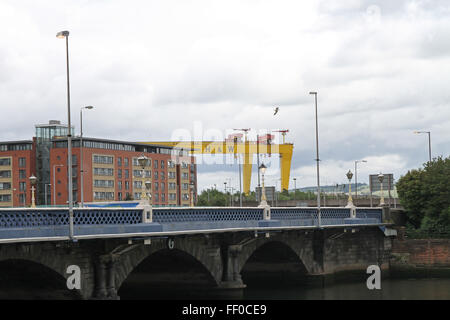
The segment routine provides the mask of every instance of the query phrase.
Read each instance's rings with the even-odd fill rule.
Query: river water
[[[178,288],[167,289],[163,288],[159,288],[156,292],[147,290],[145,286],[123,288],[119,293],[122,300],[136,299],[139,300],[156,300],[160,299],[171,300],[208,300],[212,299],[217,300],[227,299],[236,300],[450,300],[450,279],[436,279],[429,278],[425,279],[381,279],[381,289],[368,290],[365,282],[340,283],[329,285],[323,288],[319,287],[306,287],[298,286],[294,287],[284,286],[276,288],[261,288],[247,287],[242,294],[226,296],[217,295],[214,291],[182,290]]]
[[[248,288],[244,292],[244,299],[257,300],[271,299],[280,300],[450,300],[450,279],[426,279],[385,279],[381,280],[381,290],[371,290],[367,289],[366,283],[340,283],[327,286],[324,288],[273,288],[269,290]]]

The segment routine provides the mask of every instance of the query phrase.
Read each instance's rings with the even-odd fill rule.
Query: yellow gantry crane
[[[244,155],[243,169],[243,192],[248,195],[250,191],[252,170],[252,160],[254,154],[260,155],[265,154],[269,155],[276,154],[280,154],[281,186],[283,190],[288,190],[289,186],[290,169],[293,150],[293,143],[273,144],[271,142],[273,136],[269,135],[261,136],[258,141],[249,141],[246,136],[244,143],[234,138],[225,139],[225,141],[162,141],[142,142],[148,144],[174,147],[189,150],[193,155],[198,154],[208,154],[212,155],[217,154],[240,154]]]

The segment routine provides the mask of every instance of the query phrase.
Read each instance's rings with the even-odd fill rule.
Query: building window
[[[26,167],[26,158],[21,157],[20,159],[19,157],[19,167]]]
[[[9,170],[3,170],[5,171],[0,171],[0,178],[10,178],[11,176],[11,171]],[[22,171],[24,170],[19,170]]]
[[[164,169],[165,165],[165,161],[163,160],[161,160],[161,164],[159,165],[161,165],[161,169]]]
[[[124,159],[124,166],[127,167],[129,166],[129,160],[126,156]]]
[[[154,200],[155,202],[159,202],[159,195],[160,194],[156,193],[154,195]]]
[[[169,190],[175,190],[176,188],[176,183],[169,182],[168,186]]]
[[[138,178],[142,177],[142,172],[143,174],[142,170],[133,170],[133,175],[134,177],[138,177]]]
[[[0,193],[0,202],[10,202],[11,200],[11,195],[7,194],[9,195],[1,195]]]
[[[161,182],[161,191],[164,192],[165,192],[165,183],[163,182]]]
[[[122,190],[122,181],[118,181],[118,190]]]
[[[122,159],[123,158],[119,157],[118,156],[117,161],[118,166],[121,166],[122,164]]]
[[[97,200],[114,200],[114,193],[112,192],[94,192],[94,199]]]
[[[0,182],[0,190],[10,190],[11,188],[11,183],[7,182]]]
[[[108,156],[94,155],[94,163],[101,164],[113,164],[113,158],[112,156]]]
[[[26,194],[22,194],[24,193],[20,194],[19,195],[19,202],[24,205],[25,205],[26,201]]]
[[[118,192],[118,200],[121,201],[122,199],[122,192]]]
[[[105,176],[113,176],[114,169],[110,168],[98,168],[94,167],[94,175]]]
[[[129,170],[127,169],[125,169],[125,178],[129,178]]]
[[[188,164],[186,162],[182,162],[182,167],[183,169],[188,168]]]
[[[175,179],[176,177],[176,173],[174,172],[169,172],[168,175],[169,175],[169,179]]]
[[[19,179],[26,179],[26,171],[24,170],[19,170]]]
[[[161,180],[165,180],[165,172],[163,171],[162,170],[160,174]]]
[[[134,193],[134,199],[136,200],[140,200],[141,198],[141,194],[139,193]]]
[[[0,166],[10,166],[11,162],[10,158],[0,158]]]
[[[182,186],[183,191],[184,190],[188,190],[189,186],[189,184],[187,183],[183,183]]]
[[[169,200],[173,201],[176,200],[176,193],[169,193]]]
[[[134,181],[133,184],[134,189],[142,189],[142,181]]]
[[[162,193],[161,196],[161,202],[165,202],[165,193]]]
[[[151,178],[151,170],[145,170],[145,177],[147,178]]]
[[[125,181],[125,190],[129,190],[129,181]]]
[[[189,173],[185,172],[183,173],[182,174],[182,179],[187,180],[188,178],[188,174]]]
[[[94,187],[105,188],[113,188],[114,186],[114,181],[112,180],[94,180]]]
[[[154,168],[157,169],[158,167],[158,162],[156,159],[154,162]]]
[[[158,180],[158,171],[154,171],[154,179],[157,180]]]
[[[168,163],[168,168],[174,168],[175,166],[175,165],[174,161],[169,160]]]
[[[154,190],[157,191],[159,190],[159,186],[158,182],[154,182]]]
[[[122,169],[118,169],[118,178],[122,178]]]
[[[23,192],[26,191],[26,182],[19,182],[19,191]]]

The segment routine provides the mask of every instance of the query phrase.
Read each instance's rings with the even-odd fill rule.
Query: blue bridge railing
[[[74,235],[110,235],[138,233],[164,232],[201,230],[258,228],[265,227],[314,227],[319,225],[317,208],[281,207],[270,208],[270,219],[265,221],[263,208],[253,207],[195,207],[153,208],[150,223],[146,218],[143,207],[118,208],[90,207],[86,208],[74,208]],[[7,208],[0,210],[0,240],[7,239],[43,237],[68,237],[69,216],[67,208]],[[321,226],[335,226],[351,224],[361,224],[365,225],[382,223],[382,208],[357,208],[356,213],[356,219],[351,219],[350,208],[321,208]]]

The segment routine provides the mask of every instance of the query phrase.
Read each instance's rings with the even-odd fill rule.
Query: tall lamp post
[[[349,193],[348,202],[346,207],[349,208],[355,207],[354,206],[352,199],[351,184],[352,176],[353,178],[353,174],[350,169],[346,174],[348,181],[349,179]]]
[[[378,176],[378,179],[380,183],[381,188],[380,188],[381,190],[380,191],[381,193],[380,206],[384,206],[385,205],[383,191],[383,184],[384,176],[381,172]]]
[[[61,38],[66,40],[66,59],[67,81],[67,99],[68,121],[68,132],[67,136],[68,146],[68,192],[69,216],[69,236],[72,240],[74,235],[73,231],[73,192],[72,161],[72,151],[71,128],[70,101],[70,93],[69,70],[69,58],[68,41],[69,31],[62,31],[57,33],[56,37]]]
[[[429,159],[430,163],[432,159],[431,156],[431,135],[430,131],[414,131],[415,134],[419,134],[426,133],[428,134],[428,139]]]
[[[85,106],[80,109],[80,168],[81,178],[80,176],[81,182],[81,199],[80,197],[81,203],[81,207],[84,207],[84,178],[83,159],[83,128],[82,113],[83,109],[90,109],[88,110],[95,108],[92,106]]]
[[[36,176],[33,175],[29,177],[30,183],[32,187],[31,186],[32,196],[32,200],[31,207],[34,208],[36,207],[35,200],[35,186],[37,182],[37,180]]]
[[[317,173],[317,203],[318,217],[318,221],[319,227],[321,224],[321,218],[320,197],[320,188],[319,167],[319,160],[320,162],[319,154],[318,133],[318,125],[317,104],[317,92],[312,92],[308,93],[314,95],[315,99],[315,110],[316,136],[316,153]]]
[[[358,192],[357,175],[357,163],[360,162],[365,163],[368,161],[364,160],[356,160],[355,163],[355,202],[357,199],[358,193],[356,192]]]

